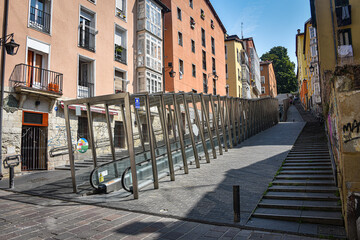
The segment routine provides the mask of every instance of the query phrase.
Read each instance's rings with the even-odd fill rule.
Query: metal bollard
[[[15,155],[11,156],[7,156],[4,161],[3,164],[5,169],[8,168],[9,168],[9,188],[12,189],[14,188],[14,167],[18,166],[20,163],[20,155]]]
[[[233,200],[234,218],[234,222],[240,222],[240,189],[239,185],[234,185],[233,188]]]

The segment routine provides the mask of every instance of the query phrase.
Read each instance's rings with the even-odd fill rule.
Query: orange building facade
[[[225,36],[226,30],[216,13],[209,0],[163,0],[164,4],[171,10],[171,13],[165,15],[164,51],[165,77],[165,91],[170,92],[176,92],[181,91],[188,92],[192,91],[224,95],[226,94],[225,47]]]
[[[276,78],[272,62],[270,61],[263,61],[265,62],[260,62],[261,80],[261,93],[260,97],[274,97],[274,99],[277,95],[277,85]]]

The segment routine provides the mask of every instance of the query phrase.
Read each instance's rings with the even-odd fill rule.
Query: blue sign
[[[140,107],[140,99],[139,98],[135,98],[135,108],[139,109]]]
[[[56,111],[58,111],[58,107],[57,106],[53,109]]]

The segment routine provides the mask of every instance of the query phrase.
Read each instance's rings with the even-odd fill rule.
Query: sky
[[[297,33],[297,28],[304,32],[304,23],[311,17],[309,0],[210,0],[222,22],[227,30],[227,34],[231,35],[236,34],[241,38],[241,24],[243,21],[243,30],[244,38],[253,37],[256,49],[259,57],[270,50],[273,46],[282,46],[287,48],[291,61],[297,63],[295,52],[295,37]]]

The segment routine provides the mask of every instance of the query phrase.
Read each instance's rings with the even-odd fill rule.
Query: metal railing
[[[75,158],[72,152],[72,129],[71,124],[77,124],[70,120],[69,106],[75,104],[84,104],[87,110],[88,130],[88,137],[93,166],[89,175],[92,186],[100,189],[107,185],[122,183],[124,189],[132,192],[136,200],[139,189],[147,184],[153,184],[155,188],[159,188],[159,178],[168,176],[174,182],[176,170],[183,170],[186,175],[189,171],[188,164],[193,163],[199,168],[201,155],[210,164],[210,158],[217,158],[217,153],[221,155],[238,144],[248,138],[278,123],[278,100],[271,98],[266,98],[251,100],[215,95],[208,95],[193,93],[173,93],[139,94],[119,93],[116,94],[64,101],[64,109],[73,191],[77,193],[79,185],[76,183],[82,179],[88,182],[84,177],[76,178],[75,163]],[[123,121],[123,129],[126,140],[126,151],[121,156],[115,151],[113,119],[110,115],[110,107],[117,110]],[[103,136],[97,136],[98,122],[102,122],[107,130],[108,147],[110,162],[104,162],[103,158],[99,155],[102,150],[96,148],[97,137],[105,144]],[[95,123],[90,107],[102,105],[106,108],[104,120],[97,118]],[[161,140],[155,134],[156,128],[160,128],[162,133]],[[140,135],[138,147],[135,147],[134,135]],[[148,141],[144,141],[144,136],[148,136]],[[156,124],[155,117],[159,119]],[[135,126],[134,119],[137,123]],[[137,127],[137,131],[133,129]]]
[[[79,27],[79,46],[89,50],[91,51],[95,51],[95,36],[97,33],[97,31],[91,27],[83,24],[80,24]]]
[[[50,28],[51,16],[50,14],[35,7],[31,6],[30,9],[30,17],[29,22],[30,26],[44,32],[48,33],[50,32]]]
[[[10,83],[11,87],[22,87],[41,90],[55,93],[62,94],[63,86],[63,74],[45,69],[32,66],[24,64],[17,64],[14,68],[10,77]]]
[[[78,98],[86,98],[93,97],[94,95],[94,84],[87,81],[80,81],[82,82],[78,85],[78,89],[77,94]]]
[[[127,62],[127,57],[126,59],[127,53],[127,49],[119,45],[115,44],[115,54],[114,56],[116,61],[118,61],[124,64],[128,63]]]

